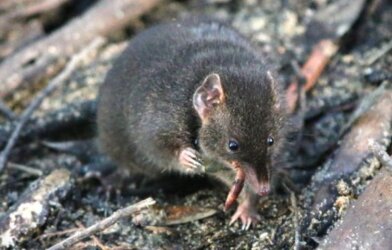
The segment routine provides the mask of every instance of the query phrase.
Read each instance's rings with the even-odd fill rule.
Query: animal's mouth
[[[268,176],[265,178],[261,178],[262,182],[258,177],[257,173],[254,168],[247,166],[242,165],[236,161],[232,161],[231,164],[236,173],[235,179],[233,185],[230,190],[226,199],[225,206],[224,205],[225,210],[232,206],[235,201],[236,201],[242,190],[245,182],[246,181],[253,191],[260,196],[264,196],[268,194],[270,190],[270,184],[269,186]],[[266,178],[266,181],[262,180]]]

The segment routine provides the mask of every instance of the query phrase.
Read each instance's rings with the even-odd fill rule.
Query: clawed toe
[[[255,225],[260,222],[261,218],[260,217],[254,209],[249,207],[242,204],[241,203],[232,217],[229,224],[231,225],[238,220],[241,220],[242,224],[241,230],[249,230],[253,223],[253,225]]]
[[[201,172],[201,173],[205,172],[205,168],[200,157],[198,152],[194,149],[190,147],[183,149],[180,153],[179,158],[180,164],[186,168],[185,171],[189,173],[194,172]]]
[[[243,222],[242,227],[241,229],[244,230],[248,230],[250,227],[252,223],[252,219],[248,218],[246,221],[246,223]]]

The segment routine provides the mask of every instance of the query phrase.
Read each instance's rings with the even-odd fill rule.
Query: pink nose
[[[269,194],[270,190],[270,188],[269,183],[262,183],[260,186],[258,193],[258,195],[263,196],[265,196]]]

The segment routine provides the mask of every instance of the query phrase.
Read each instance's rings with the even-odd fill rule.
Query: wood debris
[[[57,203],[67,195],[73,184],[73,180],[68,170],[62,169],[57,169],[47,176],[32,183],[24,192],[18,200],[18,202],[10,208],[8,210],[0,219],[0,247],[13,247],[27,239],[43,225],[45,224],[50,212],[51,204]]]

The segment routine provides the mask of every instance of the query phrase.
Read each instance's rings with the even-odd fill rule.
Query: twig
[[[15,113],[10,109],[9,109],[5,103],[0,100],[0,113],[6,117],[6,118],[10,120],[14,120],[16,117]]]
[[[128,217],[134,213],[144,208],[155,204],[155,202],[152,198],[148,198],[135,204],[122,209],[118,210],[108,217],[96,223],[91,226],[72,235],[66,239],[58,243],[47,249],[48,250],[56,250],[69,249],[71,246],[85,238],[90,236],[97,232],[101,231],[105,229],[114,224],[121,219]]]
[[[308,91],[313,87],[320,76],[328,64],[331,58],[334,56],[338,49],[338,46],[331,40],[325,39],[327,40],[321,40],[313,49],[311,54],[303,66],[300,71],[300,75],[304,77],[305,83],[303,87],[304,91]],[[293,81],[289,86],[286,92],[287,100],[288,104],[288,108],[290,112],[294,112],[299,97],[298,92],[299,85],[297,81]]]
[[[373,64],[379,59],[386,54],[392,49],[392,40],[391,40],[379,49],[373,52],[370,57],[366,60],[366,64],[368,65],[372,65]]]
[[[130,25],[130,21],[140,16],[158,4],[162,0],[100,0],[81,16],[72,20],[66,25],[47,36],[25,47],[3,61],[0,65],[0,98],[11,95],[15,89],[35,83],[47,78],[51,77],[63,68],[64,61],[66,61],[76,52],[81,50],[95,38],[99,36],[105,37]]]
[[[49,13],[54,11],[62,6],[66,3],[70,1],[68,0],[46,0],[42,1],[39,1],[25,7],[20,10],[19,9],[9,15],[10,20],[14,19],[18,19],[27,18],[38,15],[44,13]]]
[[[33,100],[29,105],[23,112],[3,151],[0,154],[0,173],[4,168],[6,163],[9,156],[11,150],[15,144],[23,127],[30,118],[33,112],[37,109],[44,99],[47,96],[66,80],[76,68],[78,65],[90,52],[95,50],[99,47],[104,43],[104,39],[100,37],[96,39],[82,51],[71,58],[71,61],[67,65],[65,69],[51,81],[48,84]]]
[[[391,170],[392,170],[392,157],[388,155],[386,151],[385,152],[385,147],[384,147],[378,143],[377,143],[373,140],[369,140],[368,144],[370,149],[377,158],[381,163],[384,167],[386,167]]]
[[[100,240],[94,235],[91,236],[96,245],[102,250],[109,250],[109,248],[102,244]],[[82,222],[76,221],[75,223],[79,228],[84,230],[85,229],[87,228],[81,223]]]
[[[0,15],[0,36],[2,36],[2,40],[8,40],[9,46],[8,44],[1,46],[3,51],[0,51],[1,56],[4,57],[12,53],[15,49],[24,47],[20,45],[26,44],[27,41],[32,41],[33,37],[36,39],[43,34],[45,19],[39,16],[43,14],[52,15],[58,12],[69,0],[36,0],[34,1],[29,1],[25,3],[19,3],[13,8],[9,8],[3,12],[3,15]],[[16,29],[20,32],[15,32]]]
[[[42,240],[43,239],[52,237],[57,236],[61,236],[66,234],[75,233],[73,232],[81,230],[78,228],[70,228],[72,229],[68,229],[63,231],[47,233],[40,235],[38,238]]]
[[[10,168],[23,171],[32,175],[38,176],[42,176],[43,174],[43,172],[41,170],[35,169],[31,167],[23,165],[10,162],[7,163],[7,168]]]
[[[48,140],[58,133],[61,133],[69,127],[78,128],[85,126],[90,126],[92,120],[95,120],[96,108],[96,104],[95,100],[90,100],[76,103],[70,103],[64,107],[45,113],[45,115],[41,117],[32,117],[21,132],[19,136],[18,143],[28,143],[37,138],[41,140]],[[14,128],[15,121],[8,121],[0,127],[0,152],[5,146]]]

